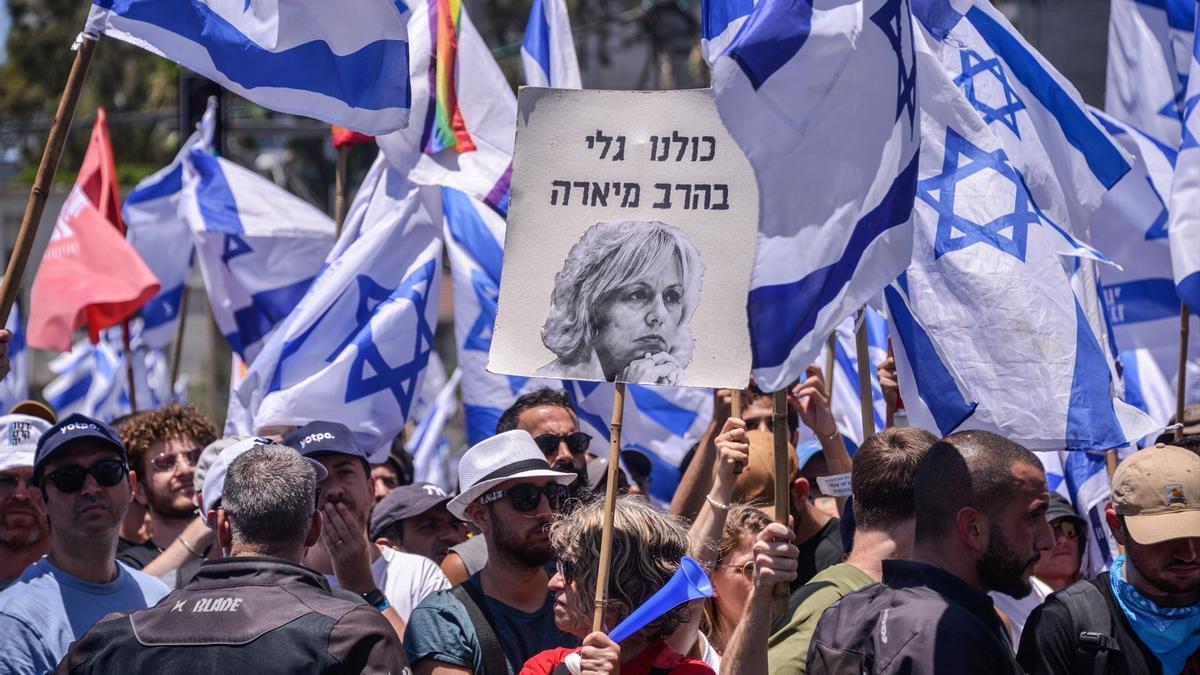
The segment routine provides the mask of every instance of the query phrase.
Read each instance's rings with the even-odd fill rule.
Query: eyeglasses
[[[485,505],[497,501],[505,496],[509,497],[513,509],[519,512],[529,512],[537,508],[540,502],[541,495],[545,495],[552,510],[559,510],[568,493],[567,486],[556,483],[551,483],[541,487],[528,483],[521,483],[508,488],[491,492],[479,498],[479,503]]]
[[[204,448],[196,448],[184,453],[166,453],[158,455],[151,460],[152,467],[160,471],[166,471],[173,470],[176,466],[180,458],[185,458],[193,468],[196,466]]]
[[[556,562],[556,567],[557,573],[563,577],[564,582],[571,583],[575,577],[575,567],[574,562],[560,558]]]
[[[1052,528],[1056,538],[1061,535],[1068,539],[1076,539],[1080,534],[1079,529],[1076,523],[1069,520],[1063,520],[1052,524]]]
[[[719,568],[735,569],[748,581],[753,579],[754,567],[755,564],[753,560],[749,560],[739,565],[718,565]]]
[[[551,456],[557,453],[560,443],[565,443],[572,454],[580,454],[586,452],[592,438],[589,434],[582,432],[575,432],[567,435],[541,434],[533,439],[545,456]]]
[[[128,467],[121,460],[113,459],[106,459],[95,462],[89,469],[76,465],[68,465],[46,475],[45,478],[54,484],[58,491],[65,494],[72,494],[81,490],[89,474],[94,477],[97,483],[103,487],[111,487],[116,485],[124,479],[128,471]]]

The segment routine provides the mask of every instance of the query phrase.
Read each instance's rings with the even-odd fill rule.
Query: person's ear
[[[224,509],[217,509],[209,513],[215,513],[216,525],[216,533],[218,542],[221,548],[226,550],[231,549],[232,543],[232,530],[226,513]]]
[[[955,524],[959,539],[973,551],[980,554],[987,549],[990,535],[990,524],[984,513],[972,507],[964,507],[957,512]]]
[[[476,525],[485,536],[490,535],[492,528],[492,524],[490,518],[491,512],[482,505],[476,502],[473,502],[466,507],[466,514],[469,520]]]
[[[318,510],[314,510],[311,519],[309,529],[304,541],[304,546],[306,549],[314,546],[318,542],[321,530],[323,526],[323,514]]]
[[[811,487],[807,478],[798,475],[790,484],[790,489],[793,506],[797,507],[807,502],[811,491]]]
[[[1110,502],[1105,508],[1104,514],[1106,522],[1113,537],[1117,544],[1123,547],[1128,546],[1128,536],[1121,517],[1116,514],[1114,509]],[[1080,546],[1080,552],[1082,557],[1083,547]]]
[[[389,547],[393,548],[397,550],[402,550],[400,546],[393,545],[387,537],[381,537],[383,536],[375,538],[374,544],[379,547]]]
[[[144,508],[147,504],[146,497],[141,482],[138,478],[138,474],[136,470],[130,469],[127,475],[133,500]]]

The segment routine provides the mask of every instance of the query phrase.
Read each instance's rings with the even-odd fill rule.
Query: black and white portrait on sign
[[[659,221],[626,220],[601,222],[589,227],[571,250],[555,278],[549,314],[541,331],[542,343],[558,357],[537,371],[537,377],[637,382],[670,385],[684,385],[684,372],[692,358],[694,340],[690,324],[700,299],[704,268],[698,249],[683,230]]]
[[[488,372],[510,376],[510,388],[528,378],[598,383],[613,382],[664,387],[738,388],[747,385],[751,366],[747,302],[758,232],[758,192],[754,173],[745,155],[725,130],[709,90],[686,90],[646,92],[525,88],[520,90],[509,209],[503,239],[501,281],[487,364]],[[651,390],[634,390],[637,396],[653,397]]]

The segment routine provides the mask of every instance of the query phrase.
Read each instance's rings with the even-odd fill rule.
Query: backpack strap
[[[1082,673],[1090,672],[1094,675],[1107,675],[1109,671],[1109,654],[1122,652],[1116,637],[1116,625],[1106,598],[1097,584],[1108,583],[1108,573],[1103,573],[1094,580],[1078,583],[1058,594],[1058,598],[1067,608],[1071,617],[1072,629],[1076,636],[1075,672]]]
[[[451,589],[452,595],[462,603],[475,630],[481,650],[482,675],[507,675],[507,658],[493,628],[493,621],[487,609],[482,592],[469,580]]]

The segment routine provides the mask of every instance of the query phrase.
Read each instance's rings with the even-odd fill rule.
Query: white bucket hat
[[[458,477],[461,492],[447,503],[447,509],[460,520],[468,520],[466,513],[467,506],[489,491],[495,485],[518,478],[549,477],[566,486],[576,480],[577,475],[552,470],[544,455],[528,432],[521,430],[512,430],[490,437],[470,448],[460,459]]]

